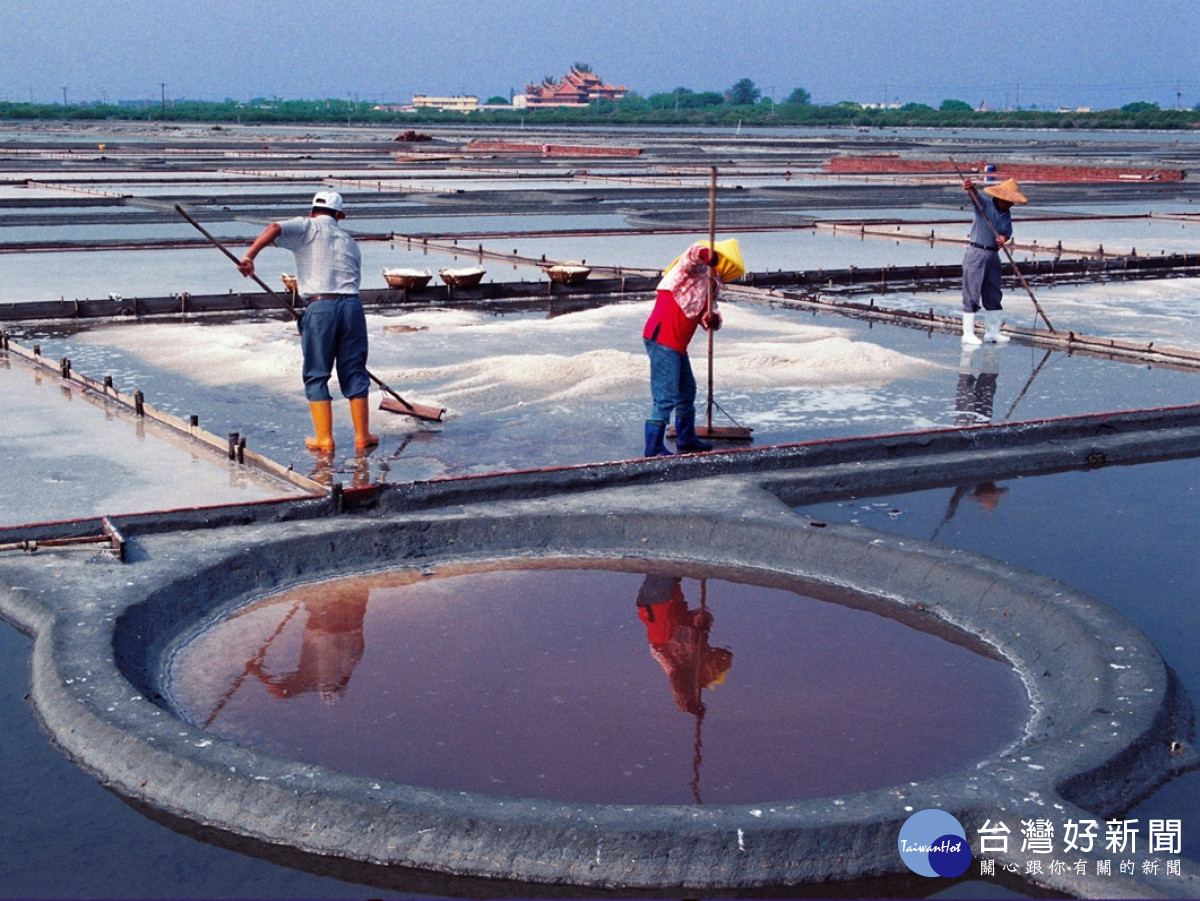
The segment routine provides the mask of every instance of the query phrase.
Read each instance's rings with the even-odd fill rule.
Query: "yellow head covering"
[[[722,282],[734,281],[742,277],[746,271],[739,244],[736,239],[727,239],[716,242],[712,245],[718,255],[716,270]],[[664,275],[674,269],[681,258],[681,255],[671,262],[664,271]],[[693,246],[709,247],[709,241],[696,241]]]
[[[718,274],[723,282],[735,281],[743,276],[746,271],[739,244],[735,238],[715,242],[714,247],[719,256],[716,268]]]

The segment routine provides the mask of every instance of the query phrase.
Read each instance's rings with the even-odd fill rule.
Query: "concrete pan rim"
[[[913,810],[940,806],[964,820],[1037,798],[1073,811],[1078,800],[1061,795],[1059,785],[1081,779],[1074,793],[1091,805],[1119,805],[1133,789],[1163,779],[1170,766],[1155,752],[1173,710],[1167,668],[1147,639],[1113,611],[1059,583],[981,557],[849,526],[820,526],[768,499],[748,504],[723,482],[699,512],[648,516],[629,508],[620,492],[575,500],[507,502],[435,513],[253,525],[199,534],[145,536],[125,568],[58,562],[30,594],[0,593],[4,609],[35,630],[33,694],[40,716],[63,751],[119,793],[163,811],[237,835],[367,864],[545,885],[638,889],[678,886],[713,890],[801,884],[905,872],[894,845],[897,828]],[[188,605],[230,603],[224,585],[241,585],[241,594],[368,568],[382,560],[418,565],[507,554],[540,557],[567,554],[718,566],[760,567],[854,590],[939,617],[990,642],[1019,672],[1038,712],[1010,755],[935,780],[833,798],[715,807],[579,804],[443,792],[339,774],[242,748],[196,729],[155,702],[155,674],[120,660],[141,639],[158,652],[138,617],[172,599],[173,616],[185,616]],[[1037,671],[1053,654],[1070,653],[1081,672],[1063,690],[1044,684]],[[1135,772],[1118,791],[1103,784],[1113,760]],[[697,484],[655,489],[695,499]],[[222,583],[215,587],[198,576],[198,563]],[[1047,639],[1037,626],[1050,619],[1058,631]],[[1150,694],[1157,706],[1132,702]]]

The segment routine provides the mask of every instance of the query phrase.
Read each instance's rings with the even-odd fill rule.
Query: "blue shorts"
[[[351,399],[366,397],[370,389],[370,379],[367,373],[368,340],[365,316],[360,299],[357,294],[317,300],[308,304],[301,321],[301,342],[303,353],[303,375],[306,398],[311,402],[332,400],[328,387],[328,381],[335,367],[341,391],[344,397]]]

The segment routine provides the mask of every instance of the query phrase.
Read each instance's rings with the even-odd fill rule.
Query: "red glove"
[[[710,331],[715,331],[720,329],[722,324],[722,319],[720,313],[716,311],[702,313],[701,321],[701,325],[706,329]]]

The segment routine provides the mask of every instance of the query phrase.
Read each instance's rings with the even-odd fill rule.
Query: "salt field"
[[[221,437],[236,432],[254,452],[321,486],[389,485],[639,459],[651,397],[641,329],[654,299],[649,291],[597,293],[569,305],[549,290],[543,262],[586,261],[594,276],[654,275],[707,230],[709,166],[717,167],[716,237],[737,237],[752,275],[959,264],[971,209],[958,180],[831,175],[821,167],[832,155],[910,152],[964,158],[1066,160],[1097,152],[1124,165],[1170,165],[1190,170],[1184,182],[1023,183],[1031,204],[1013,210],[1017,265],[1054,256],[1167,257],[1195,252],[1198,141],[1192,134],[941,133],[798,129],[522,133],[521,141],[639,146],[637,160],[470,156],[461,147],[488,129],[435,128],[427,161],[382,129],[157,128],[114,124],[28,130],[0,124],[0,306],[8,339],[118,389]],[[1059,331],[1147,346],[1143,358],[1054,349],[1021,332],[1008,344],[965,349],[950,321],[961,310],[957,284],[883,287],[845,296],[859,304],[931,315],[927,328],[803,305],[800,289],[729,286],[713,346],[714,422],[752,427],[755,447],[1191,405],[1197,400],[1197,365],[1161,363],[1149,347],[1200,353],[1200,277],[1176,270],[1168,278],[1040,280],[1032,289]],[[1064,459],[1060,473],[997,479],[984,468],[968,482],[919,491],[859,492],[794,508],[806,516],[971,552],[1065,583],[1111,607],[1149,638],[1192,700],[1200,696],[1194,554],[1184,545],[1200,499],[1200,468],[1192,456],[1172,455],[1131,466],[1090,466]],[[51,746],[25,699],[32,640],[1,626],[6,769],[0,781],[5,832],[13,837],[0,864],[0,892],[11,897],[360,897],[369,888],[312,864],[192,832],[185,821],[120,801]],[[44,301],[222,295],[259,291],[172,209],[181,203],[238,256],[269,221],[303,213],[320,187],[342,191],[363,258],[363,288],[384,289],[383,268],[485,267],[485,284],[529,291],[522,303],[438,292],[368,307],[371,370],[409,399],[446,408],[441,423],[374,410],[383,394],[371,392],[376,449],[356,455],[346,405],[333,385],[336,456],[318,459],[303,444],[312,427],[300,377],[300,337],[286,312],[23,319],[19,308]],[[0,526],[293,498],[305,491],[59,385],[53,375],[0,352],[0,451],[10,474],[0,492]],[[637,717],[649,720],[675,712],[665,678],[648,651],[635,603],[641,573],[596,576],[596,598],[556,623],[550,598],[585,594],[576,582],[512,590],[512,605],[485,613],[492,586],[453,612],[438,611],[436,585],[412,601],[432,635],[453,631],[454,616],[469,616],[477,631],[468,644],[494,668],[472,667],[469,652],[435,678],[468,686],[472,677],[498,682],[563,628],[592,667],[621,639],[626,667],[642,667]],[[929,733],[980,729],[962,760],[1005,742],[1023,708],[1007,694],[1013,673],[989,673],[966,675],[954,727],[913,726],[886,762],[864,754],[841,779],[831,763],[825,788],[848,793],[904,780]],[[293,596],[266,600],[209,631],[182,705],[196,726],[276,628],[291,656],[301,653],[300,619],[286,632]],[[736,711],[741,670],[769,683],[778,658],[816,655],[803,633],[856,631],[866,626],[791,618],[775,595],[738,600],[748,619],[724,618],[736,662],[714,696],[714,711]],[[437,758],[437,740],[482,745],[510,712],[511,690],[485,702],[498,719],[433,734],[417,784],[486,792],[488,778],[525,780],[529,774]],[[1190,771],[1169,780],[1120,815],[1141,821],[1182,819],[1181,859],[1200,861],[1200,776]],[[312,712],[329,718],[303,758],[353,770],[336,738],[363,726],[372,696],[330,709],[313,693]],[[599,697],[589,729],[614,719],[620,693],[593,694],[594,667],[538,673],[519,690],[542,693],[556,679],[575,707]],[[761,799],[793,761],[782,752],[745,788],[714,737],[712,798]],[[883,702],[863,694],[807,738],[827,751],[858,721],[886,746],[887,718],[860,715]],[[408,661],[433,671],[434,649],[389,620],[401,602],[377,585],[378,649],[410,642]],[[302,739],[254,734],[269,707],[271,679],[257,680],[258,707],[228,711],[241,724],[221,736],[279,747]],[[1022,285],[1005,277],[1006,322],[1031,334],[1044,327]],[[967,878],[940,896],[1045,890],[1015,877],[1004,885]],[[291,254],[269,247],[256,262],[264,280],[282,294]],[[354,685],[382,691],[399,678],[382,658],[368,658]],[[407,887],[413,895],[479,895],[479,885],[447,878]],[[908,649],[908,663],[934,652],[881,625],[867,646]],[[582,800],[637,804],[621,771]],[[689,804],[686,781],[646,789],[654,803]],[[704,417],[706,351],[702,333],[691,346]],[[767,691],[742,705],[757,724],[779,697]],[[439,724],[434,683],[424,685],[426,730]],[[508,659],[478,650],[513,628]],[[786,724],[788,747],[803,747],[804,722]],[[520,615],[551,627],[516,639]],[[836,694],[838,679],[788,678]],[[750,667],[755,629],[773,638]],[[504,739],[513,760],[531,753],[528,745]],[[415,778],[381,765],[367,776]],[[357,763],[386,758],[387,739]],[[810,787],[788,782],[779,790],[800,797]],[[931,886],[916,882],[907,895],[931,895]],[[280,733],[306,729],[281,717]],[[614,755],[600,749],[585,770]]]

